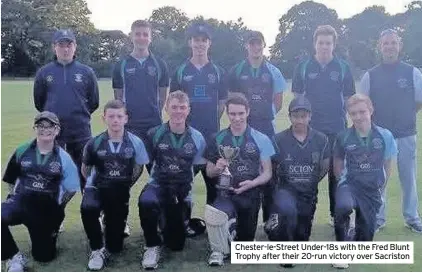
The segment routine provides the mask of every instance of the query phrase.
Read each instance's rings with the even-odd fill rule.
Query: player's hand
[[[222,158],[218,159],[215,165],[217,170],[218,174],[221,174],[224,170],[227,166],[228,168],[228,161],[226,159]]]
[[[240,194],[246,191],[255,187],[257,186],[253,180],[246,180],[244,181],[239,183],[239,187],[237,188],[232,188],[232,189],[236,194]]]

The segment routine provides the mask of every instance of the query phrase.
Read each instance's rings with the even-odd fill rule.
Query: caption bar
[[[231,242],[231,263],[236,264],[279,264],[283,263],[306,264],[324,264],[337,263],[360,264],[414,264],[414,242]]]

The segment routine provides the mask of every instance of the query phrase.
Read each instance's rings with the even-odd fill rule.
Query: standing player
[[[205,205],[205,218],[209,241],[212,252],[208,261],[208,265],[223,265],[224,261],[230,251],[230,241],[234,240],[241,241],[254,241],[260,203],[260,193],[259,186],[268,182],[271,178],[271,158],[274,154],[274,149],[270,139],[265,135],[246,125],[250,109],[247,100],[242,96],[233,96],[226,101],[226,109],[230,124],[229,128],[220,131],[213,140],[209,142],[206,153],[207,165],[207,174],[211,177],[218,177],[224,170],[227,165],[233,177],[233,186],[229,191],[219,190],[216,199],[212,205]],[[228,165],[228,161],[220,156],[221,146],[231,147],[239,151],[237,157]]]
[[[366,95],[356,94],[348,99],[347,104],[347,111],[353,123],[352,127],[339,134],[336,140],[334,150],[334,166],[335,174],[339,182],[336,194],[335,225],[336,237],[337,241],[344,241],[350,239],[357,241],[372,241],[376,227],[376,216],[382,203],[381,194],[391,173],[391,166],[393,158],[397,155],[397,147],[391,132],[372,123],[371,116],[373,112],[373,108],[371,100]],[[356,225],[354,238],[347,238],[349,216],[354,208],[356,212]],[[348,268],[348,264],[334,264],[333,266],[337,268]]]
[[[337,39],[337,31],[330,25],[317,26],[313,36],[315,51],[315,55],[303,61],[296,67],[292,83],[292,92],[296,95],[300,94],[305,96],[311,103],[313,112],[312,119],[310,123],[311,127],[323,133],[328,137],[331,151],[337,134],[346,128],[347,121],[346,118],[345,101],[355,93],[355,89],[354,80],[348,64],[339,58],[333,55]],[[335,192],[337,184],[333,171],[332,159],[328,176],[329,188],[330,209],[331,219],[330,224],[333,224],[334,211],[335,205]]]
[[[396,31],[389,29],[382,32],[379,39],[379,49],[382,55],[382,63],[369,70],[363,77],[361,83],[361,88],[362,92],[370,97],[374,105],[374,119],[375,123],[391,131],[397,142],[399,153],[397,163],[400,181],[403,194],[402,199],[403,215],[407,226],[413,231],[418,233],[422,233],[422,222],[418,210],[419,203],[418,199],[416,175],[416,114],[422,107],[422,73],[416,68],[399,60],[399,54],[402,47],[402,41]],[[383,196],[383,204],[377,217],[377,231],[385,226],[385,210],[386,194],[384,191]]]
[[[207,25],[199,24],[195,24],[190,27],[188,31],[188,44],[192,51],[192,57],[179,66],[171,82],[170,91],[182,90],[189,96],[191,110],[188,121],[191,126],[199,131],[207,139],[219,131],[220,125],[220,119],[224,109],[224,102],[227,97],[227,90],[224,83],[224,74],[223,69],[215,64],[209,59],[208,52],[211,45],[211,35]],[[206,176],[205,165],[200,169],[206,185],[207,193],[207,204],[212,203],[216,196],[216,190],[214,181]]]
[[[286,89],[286,82],[279,69],[267,61],[263,55],[263,51],[266,45],[262,33],[257,31],[251,31],[247,37],[246,41],[247,59],[237,64],[230,72],[228,83],[230,92],[239,92],[245,95],[250,105],[250,114],[248,118],[248,122],[251,127],[265,134],[270,138],[274,137],[275,129],[273,122],[275,115],[282,109],[283,93]],[[263,188],[263,198],[262,202],[264,223],[268,219],[269,211],[269,206],[271,205],[272,183],[267,183]]]
[[[57,30],[53,37],[53,47],[57,59],[39,69],[36,75],[34,85],[34,100],[35,106],[38,111],[50,111],[54,113],[59,117],[61,124],[61,130],[57,140],[62,147],[70,154],[79,169],[81,168],[82,160],[83,147],[91,137],[91,114],[98,108],[99,102],[99,94],[96,76],[91,68],[74,60],[76,48],[77,46],[75,36],[71,30]],[[84,188],[85,180],[81,175],[81,190]]]
[[[193,165],[204,164],[202,155],[205,148],[205,141],[201,133],[185,123],[190,110],[188,97],[183,91],[176,91],[169,94],[165,108],[169,118],[169,122],[158,126],[149,130],[146,143],[153,165],[149,181],[143,190],[139,198],[139,215],[146,243],[146,250],[143,256],[142,265],[144,269],[153,269],[157,268],[160,257],[161,246],[163,243],[172,250],[183,250],[186,235],[185,231],[186,207],[185,202],[192,203],[188,196],[192,188],[193,178]],[[163,234],[163,240],[159,234],[158,229],[159,223]]]
[[[289,106],[289,116],[292,126],[281,133],[276,134],[275,138],[276,154],[273,158],[274,176],[273,180],[276,181],[276,190],[269,220],[267,222],[264,229],[268,235],[269,239],[273,241],[308,241],[311,234],[312,223],[317,203],[318,184],[328,171],[329,166],[330,150],[327,137],[321,133],[309,127],[311,116],[311,106],[309,101],[305,97],[300,97],[292,100]],[[285,268],[293,266],[285,264]]]
[[[80,186],[77,168],[68,153],[56,144],[55,140],[60,130],[60,122],[56,115],[47,111],[38,114],[35,118],[34,127],[36,139],[18,147],[10,159],[6,167],[3,181],[15,188],[1,206],[1,218],[2,222],[1,231],[1,240],[2,260],[7,260],[6,266],[8,271],[24,271],[27,260],[19,250],[8,227],[22,224],[27,227],[31,238],[33,259],[40,262],[48,262],[54,259],[56,255],[57,230],[64,217],[64,206],[73,196]]]
[[[107,127],[106,131],[98,135],[88,142],[84,150],[82,173],[88,179],[81,206],[82,221],[92,250],[88,265],[89,270],[102,270],[109,252],[114,253],[121,252],[123,245],[123,235],[129,208],[130,188],[139,178],[143,169],[143,165],[149,162],[148,155],[142,141],[136,136],[126,131],[124,127],[128,118],[124,104],[119,100],[111,100],[105,105],[104,110],[103,120]],[[105,229],[105,246],[104,248],[103,236],[99,220],[100,211],[104,211]]]

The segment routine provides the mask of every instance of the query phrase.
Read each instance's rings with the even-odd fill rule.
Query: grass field
[[[32,89],[32,81],[1,81],[1,118],[2,126],[1,149],[2,170],[16,146],[32,137],[32,121],[36,112],[33,106]],[[79,193],[67,207],[65,222],[65,232],[60,235],[59,244],[59,255],[56,260],[48,264],[42,264],[30,260],[31,270],[40,271],[86,271],[89,247],[82,225],[79,210],[81,198]],[[395,167],[388,185],[387,227],[375,236],[376,241],[414,241],[415,256],[413,265],[351,265],[349,271],[422,271],[422,236],[411,232],[405,228],[401,211],[401,192]],[[188,239],[184,252],[170,253],[165,252],[163,261],[158,270],[163,271],[336,271],[329,265],[318,265],[314,264],[298,265],[292,269],[282,269],[277,265],[232,265],[228,264],[222,268],[211,268],[206,265],[208,251],[206,235],[193,239]],[[125,249],[120,255],[112,257],[105,271],[140,271],[140,259],[144,243],[138,216],[137,199],[146,179],[145,174],[139,183],[133,188],[130,203],[130,224],[132,228],[132,234],[125,242]],[[327,181],[323,180],[319,188],[319,201],[313,227],[311,241],[329,241],[334,240],[333,228],[328,225],[328,188]],[[196,179],[194,189],[194,198],[195,202],[194,215],[202,217],[205,197],[205,188],[200,174]],[[30,257],[29,236],[25,227],[20,226],[12,228],[12,232],[21,250]],[[105,80],[100,82],[101,108],[112,96],[111,83]],[[277,117],[277,132],[289,126],[285,108],[292,95],[288,94],[282,111]],[[93,131],[95,135],[103,129],[100,119],[100,110],[93,115]],[[418,136],[419,156],[418,165],[420,170],[422,163],[422,136]],[[257,240],[267,240],[260,225],[256,236]],[[8,188],[2,185],[1,197],[3,201]],[[422,201],[422,184],[419,183],[419,196]],[[419,132],[422,130],[421,115],[418,121]],[[421,173],[418,178],[419,182],[422,178]],[[222,124],[227,124],[226,118]]]

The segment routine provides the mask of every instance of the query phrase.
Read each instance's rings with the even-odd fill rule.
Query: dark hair
[[[245,106],[246,110],[249,110],[249,105],[248,101],[244,95],[240,93],[236,93],[236,94],[229,95],[229,97],[226,101],[225,103],[226,111],[228,111],[228,108],[230,104],[235,105],[241,105]]]
[[[104,115],[108,109],[124,109],[125,113],[127,113],[127,111],[124,103],[120,100],[111,100],[107,102],[104,107]]]
[[[132,32],[135,28],[142,27],[149,28],[151,31],[152,27],[152,26],[148,21],[144,20],[137,20],[133,22],[131,26],[131,30]]]

